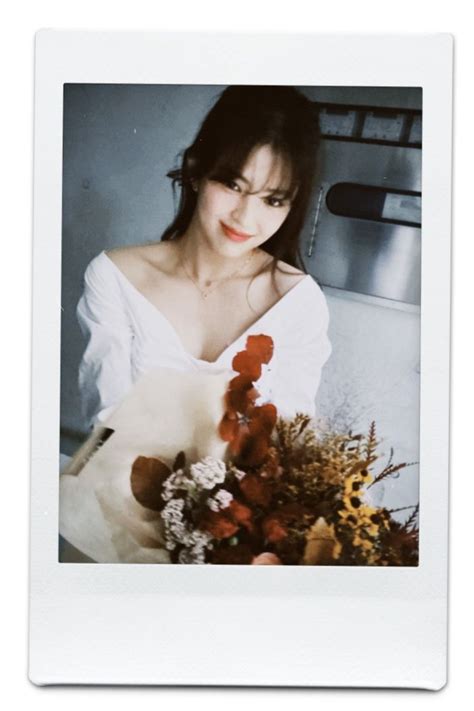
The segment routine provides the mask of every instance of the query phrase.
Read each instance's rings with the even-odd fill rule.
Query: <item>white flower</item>
[[[165,529],[165,536],[167,543],[166,547],[170,550],[169,545],[176,542],[181,542],[187,533],[185,520],[183,522],[183,511],[185,503],[183,499],[173,499],[167,503],[161,514]]]
[[[186,547],[179,553],[179,562],[186,564],[201,564],[205,563],[205,553],[207,548],[212,548],[212,544],[210,542],[212,539],[210,535],[204,532],[195,530],[197,531],[188,532],[185,543]]]
[[[182,468],[171,474],[165,481],[163,485],[163,489],[162,498],[166,501],[170,501],[175,495],[177,491],[182,490],[186,491],[188,495],[192,498],[196,488],[196,483],[189,475],[185,473]]]
[[[169,501],[173,496],[176,490],[181,489],[183,484],[184,478],[184,473],[182,468],[171,474],[165,481],[163,485],[163,490],[162,497],[165,501]]]
[[[183,550],[179,553],[179,561],[182,563],[205,563],[205,553],[207,548],[212,548],[212,537],[208,533],[198,530],[192,530],[191,525],[183,517],[185,505],[184,499],[179,498],[177,499],[171,499],[164,508],[161,514],[165,530],[166,548],[171,551],[175,549],[177,545],[184,546]]]
[[[207,455],[201,462],[191,465],[191,475],[193,479],[201,488],[210,490],[217,484],[223,483],[226,475],[226,465],[223,461]]]
[[[183,564],[190,564],[194,563],[194,557],[191,552],[187,549],[183,549],[179,554],[178,559],[179,557],[179,562]]]
[[[173,522],[181,519],[185,503],[183,499],[177,498],[169,502],[164,508],[162,512],[162,516],[164,520],[168,520],[171,522]]]
[[[214,496],[208,499],[206,503],[212,511],[216,512],[223,509],[227,508],[233,500],[232,494],[224,489],[220,489]]]

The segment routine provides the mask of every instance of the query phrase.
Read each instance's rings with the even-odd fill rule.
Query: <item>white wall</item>
[[[373,419],[376,423],[376,432],[381,443],[378,451],[386,453],[374,466],[374,472],[379,472],[378,464],[385,466],[392,446],[394,450],[393,463],[419,461],[419,358],[420,316],[417,307],[397,307],[391,302],[354,295],[334,289],[324,288],[330,313],[329,336],[334,349],[325,367],[317,400],[319,414],[336,427],[366,434]],[[388,478],[377,487],[382,494],[383,505],[394,508],[418,503],[418,464],[401,470],[398,478]],[[402,519],[409,515],[410,511],[399,514]]]

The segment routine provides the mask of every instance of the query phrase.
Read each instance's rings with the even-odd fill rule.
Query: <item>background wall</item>
[[[75,316],[75,309],[82,290],[82,278],[88,262],[101,250],[117,246],[158,240],[175,213],[171,182],[165,175],[174,166],[181,151],[190,144],[202,119],[224,87],[212,86],[66,85],[64,97],[64,133],[61,403],[62,451],[71,455],[85,430],[80,413],[77,371],[84,344]],[[325,288],[331,319],[329,333],[334,350],[324,370],[317,403],[320,415],[336,426],[366,432],[374,419],[386,461],[393,446],[395,461],[416,461],[418,457],[419,415],[419,309],[401,309],[391,302],[381,299],[368,300],[340,290]],[[305,88],[313,100],[416,107],[416,90],[342,87]],[[415,503],[418,499],[417,467],[413,466],[402,472],[398,481],[389,480],[378,491],[385,505],[396,507]]]
[[[62,285],[61,428],[73,435],[84,431],[80,410],[77,382],[77,371],[84,344],[75,315],[75,309],[81,293],[83,275],[88,262],[103,249],[157,240],[171,221],[174,211],[171,181],[165,174],[175,166],[178,154],[190,144],[202,119],[224,87],[206,86],[76,85],[65,85],[64,98],[63,220]],[[64,436],[61,447],[70,454],[77,446],[77,440],[68,441]]]
[[[376,421],[376,431],[380,444],[379,451],[384,454],[378,464],[386,465],[392,446],[394,450],[394,462],[417,462],[419,458],[419,389],[420,385],[419,358],[420,320],[418,309],[401,310],[391,305],[383,305],[383,300],[359,300],[344,292],[325,288],[331,318],[329,336],[333,346],[333,351],[324,371],[324,375],[318,395],[319,411],[339,428],[366,433],[372,421]],[[418,463],[401,471],[399,477],[387,478],[373,489],[380,503],[395,508],[407,506],[418,501]],[[399,518],[403,520],[409,512],[400,512]]]

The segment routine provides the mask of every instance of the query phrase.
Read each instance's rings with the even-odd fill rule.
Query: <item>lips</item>
[[[250,234],[235,230],[227,225],[223,222],[221,222],[222,228],[227,237],[233,241],[238,242],[242,242],[248,240],[251,236]]]

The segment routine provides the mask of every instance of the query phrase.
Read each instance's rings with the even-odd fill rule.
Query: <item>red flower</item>
[[[262,530],[267,541],[272,543],[276,543],[282,540],[287,537],[288,533],[286,528],[282,524],[278,517],[274,516],[269,516],[262,522]]]
[[[237,500],[233,499],[229,506],[219,511],[215,512],[210,509],[206,509],[199,523],[199,528],[207,532],[216,539],[223,539],[232,537],[242,525],[250,531],[253,531],[252,514],[252,510]]]
[[[272,492],[272,487],[269,481],[262,479],[259,475],[250,473],[245,476],[239,483],[240,489],[245,496],[249,503],[265,506],[268,506],[271,500]]]
[[[263,405],[249,408],[248,417],[248,435],[242,442],[240,454],[240,460],[243,465],[254,466],[260,465],[266,459],[271,442],[271,435],[277,419],[277,408],[271,403],[267,403]]]
[[[244,412],[250,407],[254,405],[255,401],[259,396],[257,389],[255,388],[252,380],[249,376],[240,374],[232,379],[229,383],[226,395],[226,401],[227,409],[238,412]]]
[[[267,363],[271,360],[273,353],[273,340],[268,336],[261,334],[257,336],[248,336],[245,350],[235,354],[232,364],[233,369],[237,372],[248,377],[253,381],[258,380],[261,375],[261,367],[263,363]]]
[[[246,343],[246,349],[249,355],[263,363],[267,364],[271,359],[273,355],[273,349],[274,347],[272,337],[261,334],[257,336],[248,336]]]
[[[242,466],[258,466],[263,462],[268,452],[271,434],[277,419],[277,410],[273,404],[269,403],[260,406],[249,406],[244,413],[227,411],[222,420],[219,428],[219,432],[222,438],[230,443],[230,450],[235,455],[239,455],[238,460]]]
[[[225,511],[228,511],[233,521],[243,526],[248,529],[251,533],[254,528],[252,521],[252,513],[251,509],[235,499],[233,499],[229,506]]]
[[[225,514],[225,510],[216,512],[209,509],[207,509],[199,523],[199,528],[204,531],[210,534],[213,538],[220,539],[230,538],[239,528],[238,524]]]
[[[253,383],[261,376],[261,367],[263,363],[269,363],[273,353],[273,340],[268,336],[262,334],[257,336],[248,336],[246,344],[246,349],[236,354],[232,362],[233,369],[240,374],[230,381],[225,398],[226,411],[219,426],[219,434],[225,441],[229,442],[232,454],[237,455],[242,465],[257,466],[262,463],[266,456],[270,445],[270,438],[277,419],[277,411],[275,406],[270,403],[256,407],[255,402],[259,394]]]
[[[295,522],[303,521],[304,517],[307,512],[302,504],[296,502],[285,504],[265,518],[262,523],[262,530],[267,541],[275,543],[284,539],[288,534],[288,526]]]

